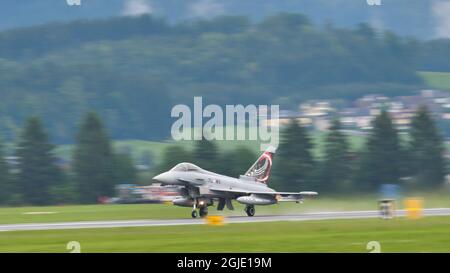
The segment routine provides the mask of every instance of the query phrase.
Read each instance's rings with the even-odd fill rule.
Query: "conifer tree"
[[[74,165],[75,179],[78,190],[78,195],[81,202],[86,203],[93,203],[97,202],[99,197],[106,196],[111,196],[114,192],[114,186],[116,182],[114,168],[115,159],[110,139],[100,119],[96,114],[91,112],[87,114],[81,124],[76,140],[76,145],[73,156]]]
[[[435,123],[430,114],[429,110],[424,106],[418,109],[418,111],[412,122],[411,131],[410,133],[411,139],[409,147],[411,158],[412,173],[421,186],[427,186],[440,185],[444,180],[446,163],[443,156],[444,154],[444,146],[442,137],[440,135]]]
[[[24,202],[29,204],[38,205],[50,204],[51,200],[50,189],[52,185],[58,184],[61,177],[55,164],[55,159],[52,153],[54,146],[49,143],[48,137],[39,118],[33,117],[27,121],[21,134],[16,153],[18,157],[18,165],[19,169],[18,180],[18,189],[22,196]]]
[[[312,154],[312,150],[313,146],[306,129],[299,124],[297,120],[292,120],[284,131],[282,137],[276,156],[278,159],[274,161],[274,176],[277,186],[282,190],[287,190],[297,191],[301,189],[309,188],[314,186],[311,180],[314,171],[315,163]]]
[[[367,182],[368,189],[378,189],[381,184],[394,184],[398,183],[402,173],[401,170],[402,151],[398,134],[387,111],[383,110],[372,122],[372,130],[368,138],[367,146],[366,159],[364,160],[364,170],[367,181],[360,181],[360,183]]]
[[[348,140],[341,130],[341,122],[336,117],[332,122],[328,132],[326,136],[325,143],[324,159],[321,170],[320,189],[323,191],[335,191],[343,188],[349,179],[351,170]]]

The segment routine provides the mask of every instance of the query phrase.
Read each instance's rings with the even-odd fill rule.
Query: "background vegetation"
[[[165,139],[169,133],[171,106],[180,103],[192,104],[192,96],[203,96],[204,103],[227,104],[259,104],[280,103],[283,109],[295,109],[302,100],[321,98],[353,99],[368,93],[378,93],[390,96],[409,94],[426,84],[415,71],[450,71],[446,56],[450,56],[449,40],[420,41],[395,35],[390,32],[379,32],[364,24],[351,29],[315,25],[304,15],[282,13],[257,22],[243,16],[224,16],[206,20],[194,20],[172,23],[149,16],[78,21],[69,23],[55,23],[0,32],[0,130],[8,142],[15,138],[26,118],[33,115],[40,116],[51,133],[49,138],[56,143],[73,143],[77,123],[85,112],[93,110],[100,114],[114,139],[134,139],[157,140]]]
[[[373,121],[371,130],[364,144],[355,149],[341,129],[339,120],[335,119],[325,137],[318,153],[307,129],[294,120],[282,130],[282,137],[273,167],[270,185],[281,191],[315,190],[325,194],[336,194],[350,192],[377,193],[384,184],[395,184],[409,190],[413,189],[420,190],[440,189],[443,185],[448,171],[444,153],[445,149],[442,136],[426,107],[422,107],[417,112],[407,137],[400,137],[388,113],[384,110]],[[8,164],[0,148],[0,202],[4,204],[23,204],[42,205],[58,203],[96,203],[114,195],[114,185],[126,183],[137,183],[140,178],[130,151],[114,149],[109,135],[98,116],[90,111],[83,119],[76,135],[77,142],[72,150],[72,154],[68,166],[58,166],[54,153],[54,146],[50,143],[39,119],[35,117],[30,118],[23,129],[15,151],[17,160],[16,165]],[[216,142],[203,139],[194,143],[191,149],[179,144],[167,146],[160,155],[161,159],[158,163],[154,162],[151,156],[143,154],[141,161],[153,162],[146,164],[152,173],[166,171],[181,162],[191,162],[211,171],[235,177],[239,176],[258,157],[250,147],[240,146],[234,149],[221,150]],[[150,176],[147,183],[152,183]]]

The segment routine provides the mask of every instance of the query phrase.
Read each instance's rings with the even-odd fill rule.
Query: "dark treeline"
[[[78,131],[76,144],[73,152],[72,163],[68,168],[58,165],[57,159],[54,155],[54,146],[50,143],[49,138],[40,119],[35,117],[29,118],[22,129],[15,150],[15,161],[9,163],[0,144],[0,204],[15,205],[23,204],[36,205],[77,203],[97,203],[102,196],[114,196],[114,186],[118,184],[136,181],[136,170],[129,154],[120,153],[113,150],[109,136],[98,116],[94,113],[88,113],[84,118]]]
[[[309,136],[309,131],[294,120],[282,131],[282,139],[277,152],[270,183],[276,189],[285,191],[316,190],[322,193],[376,192],[382,184],[396,184],[408,189],[438,189],[443,184],[447,170],[444,154],[443,140],[427,108],[423,107],[417,111],[408,136],[400,136],[396,130],[388,113],[384,110],[372,121],[372,127],[364,147],[356,151],[350,148],[348,137],[342,132],[340,123],[337,117],[332,123],[325,137],[323,156],[319,158],[315,157],[313,151],[313,143]],[[116,152],[112,147],[108,132],[97,115],[93,113],[87,113],[79,126],[70,166],[65,168],[58,166],[53,151],[54,146],[50,143],[41,121],[35,117],[28,119],[21,133],[15,149],[17,164],[7,163],[3,149],[0,144],[0,203],[10,205],[25,204],[40,205],[70,203],[96,203],[103,196],[114,197],[114,188],[116,184],[137,183],[137,171],[129,154]],[[152,170],[153,173],[166,171],[181,162],[191,162],[209,170],[235,177],[243,173],[256,159],[258,155],[244,146],[225,152],[219,150],[217,144],[204,139],[196,142],[192,151],[176,144],[168,147],[164,152],[161,163]]]
[[[77,129],[74,125],[84,112],[93,109],[104,119],[114,139],[164,139],[169,135],[171,106],[178,103],[192,103],[192,96],[203,96],[205,103],[226,104],[261,104],[279,103],[284,108],[295,108],[301,100],[317,98],[353,99],[362,95],[375,92],[391,96],[408,94],[424,85],[416,73],[417,70],[450,71],[447,60],[450,53],[449,40],[419,41],[400,37],[390,32],[380,33],[364,24],[352,29],[313,25],[304,15],[283,13],[254,23],[246,17],[234,16],[169,24],[164,20],[148,16],[49,24],[36,27],[11,30],[0,33],[0,129],[7,141],[17,138],[22,124],[28,116],[40,116],[52,132],[52,138],[57,143],[71,143]]]
[[[222,6],[224,14],[241,14],[247,16],[252,20],[259,20],[278,11],[301,12],[305,13],[317,23],[321,23],[330,21],[341,26],[351,26],[361,22],[373,22],[375,14],[365,2],[366,1],[349,4],[350,0],[303,0],[299,1],[259,0],[228,0],[224,1],[217,1],[217,7]],[[69,12],[65,1],[60,2],[46,0],[42,1],[29,1],[28,5],[23,5],[16,1],[2,1],[2,19],[0,23],[0,29],[10,28],[15,26],[32,25],[42,22],[52,22],[60,20],[67,21],[79,18],[98,18],[116,15],[123,12],[125,0],[95,0],[95,4],[83,5],[83,12]],[[445,5],[435,0],[408,1],[407,5],[402,1],[389,1],[389,8],[376,9],[376,18],[382,18],[383,28],[395,30],[403,35],[413,35],[417,37],[435,37],[437,33],[437,27],[445,27],[445,19],[438,17],[435,11],[437,9],[445,11]],[[180,0],[152,1],[152,14],[164,17],[173,22],[179,22],[193,17],[212,16],[217,13],[217,10],[209,10],[203,15],[192,10],[196,4],[192,1]],[[118,29],[124,26],[117,24]],[[139,32],[133,29],[134,33]]]
[[[372,122],[372,129],[368,136],[364,147],[356,151],[351,149],[348,138],[342,131],[340,122],[338,118],[334,119],[325,137],[322,158],[315,157],[313,152],[314,146],[307,129],[294,120],[282,131],[282,139],[275,157],[273,171],[270,184],[277,189],[285,191],[316,190],[322,193],[331,194],[363,192],[376,193],[382,184],[396,184],[408,189],[438,189],[444,182],[447,171],[447,165],[444,156],[444,148],[443,139],[430,113],[426,107],[421,107],[414,118],[410,132],[405,136],[398,133],[387,111],[382,111]],[[214,142],[203,140],[197,142],[193,151],[189,151],[180,146],[169,147],[165,152],[162,163],[157,171],[166,171],[181,162],[192,162],[206,169],[236,177],[243,173],[256,159],[258,155],[244,147],[239,148],[232,152],[221,153]]]
[[[450,60],[450,39],[436,39],[438,40],[433,40],[426,42],[422,44],[420,49],[419,64],[419,69],[426,71],[434,71],[439,72],[446,71],[446,72],[450,71],[450,63],[446,60]]]
[[[325,193],[366,192],[377,192],[382,184],[397,184],[409,189],[436,189],[443,183],[447,172],[444,156],[444,147],[443,140],[427,107],[421,107],[417,112],[408,135],[402,136],[398,133],[388,113],[384,109],[372,122],[372,128],[366,140],[365,146],[360,150],[355,151],[350,149],[348,137],[341,130],[341,125],[338,119],[333,120],[325,138],[323,157],[319,159],[315,158],[312,153],[312,143],[308,136],[308,132],[296,122],[292,122],[284,132],[283,140],[279,148],[279,158],[275,161],[274,168],[275,183],[283,190],[297,190],[299,186],[313,189]]]

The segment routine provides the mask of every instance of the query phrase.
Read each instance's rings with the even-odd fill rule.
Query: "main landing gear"
[[[207,216],[208,212],[208,208],[206,207],[200,207],[199,212],[200,217],[202,217],[202,218]]]
[[[196,210],[197,206],[197,202],[195,201],[193,205],[192,213],[191,214],[192,218],[197,218],[198,215],[203,218],[204,217],[206,217],[208,213],[208,209],[207,205],[201,206],[199,208],[199,212],[198,214]]]
[[[199,209],[199,213],[194,209],[191,214],[192,218],[197,218],[198,215],[202,218],[206,217],[208,213],[208,208],[206,207],[200,207]]]
[[[246,205],[245,210],[246,214],[250,217],[254,216],[255,212],[255,210],[254,205]]]

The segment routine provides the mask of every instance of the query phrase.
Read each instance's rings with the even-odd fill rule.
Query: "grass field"
[[[10,208],[6,207],[0,208],[0,224],[25,223],[62,222],[73,221],[146,219],[159,219],[190,218],[190,208],[181,207],[177,207],[170,204],[133,204],[131,205],[78,205],[35,207],[18,207]],[[295,214],[308,212],[329,211],[358,210],[377,210],[377,195],[362,195],[333,197],[319,196],[316,198],[306,200],[303,204],[289,203],[282,203],[277,205],[267,206],[256,206],[256,215],[279,214]],[[433,193],[412,193],[406,196],[419,196],[423,198],[425,208],[450,207],[450,195],[449,191],[442,191]],[[225,210],[219,213],[215,208],[210,207],[210,214],[222,215],[226,216],[233,215],[246,215],[243,211],[243,206],[234,201],[235,209],[234,211]],[[402,208],[403,204],[399,203],[397,207]]]
[[[81,246],[81,252],[369,252],[366,248],[368,241],[378,241],[381,246],[381,252],[450,252],[450,217],[429,217],[417,220],[410,220],[403,218],[388,220],[373,219],[353,220],[333,220],[321,221],[227,224],[223,226],[212,226],[202,225],[123,228],[34,231],[0,232],[0,252],[68,252],[65,247],[69,241],[78,241]]]
[[[420,75],[430,87],[443,90],[450,90],[450,73],[446,72],[419,72]]]
[[[409,220],[401,217],[391,220],[369,219],[286,222],[227,224],[223,226],[190,225],[182,226],[142,227],[95,229],[56,230],[44,231],[15,231],[0,232],[0,252],[68,252],[66,246],[69,241],[78,241],[81,245],[81,252],[368,252],[365,245],[370,241],[380,241],[382,252],[450,252],[450,217],[429,217],[417,220]],[[35,207],[0,208],[0,224],[103,220],[190,218],[190,209],[162,204],[136,204],[134,205],[86,205]],[[303,204],[285,203],[278,205],[257,208],[257,214],[287,214],[321,211],[360,210],[376,210],[376,195],[328,197],[320,196],[316,199],[308,200]],[[420,196],[424,198],[424,207],[450,207],[450,200],[448,190],[430,193],[412,194],[407,196]],[[217,215],[244,215],[242,205],[235,204],[236,211],[218,212],[211,207],[210,214]]]

